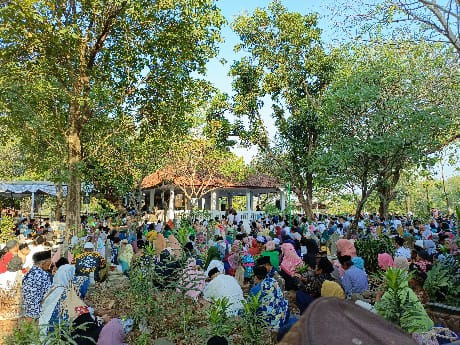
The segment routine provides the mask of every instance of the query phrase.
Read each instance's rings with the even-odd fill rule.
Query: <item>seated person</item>
[[[303,283],[301,289],[296,292],[296,301],[298,306],[301,313],[303,313],[305,310],[313,300],[321,296],[321,290],[324,280],[332,281],[334,280],[331,274],[334,270],[332,263],[325,257],[321,257],[316,267],[315,274],[307,278],[303,278]]]
[[[261,256],[257,261],[257,265],[259,266],[263,266],[266,268],[267,272],[267,276],[276,280],[280,286],[283,291],[285,290],[285,282],[284,280],[273,265],[272,266],[272,261],[270,257],[268,256]]]
[[[74,260],[76,271],[76,276],[89,276],[91,272],[94,272],[94,278],[97,282],[101,281],[100,274],[100,270],[104,268],[106,264],[104,259],[98,252],[94,251],[94,245],[90,242],[86,242],[84,245],[84,252],[76,256]]]
[[[343,256],[339,256],[338,258],[341,265],[344,270],[341,283],[347,297],[347,298],[351,298],[352,294],[360,294],[367,290],[368,290],[368,278],[366,272],[354,266],[353,262],[351,257],[347,255]]]
[[[262,281],[266,278],[267,274],[267,269],[263,266],[258,266],[254,267],[254,286],[250,289],[249,294],[249,296],[256,296],[261,290],[261,285]]]
[[[227,314],[229,317],[236,316],[243,307],[242,301],[244,301],[243,292],[238,282],[234,277],[220,273],[218,268],[216,267],[209,272],[208,276],[211,280],[205,288],[203,292],[203,296],[206,301],[212,302],[213,299],[227,298],[230,304],[229,308],[227,310]]]

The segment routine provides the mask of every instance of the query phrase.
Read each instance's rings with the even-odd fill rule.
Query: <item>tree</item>
[[[269,159],[280,167],[278,176],[283,180],[290,183],[303,206],[306,215],[312,219],[312,205],[314,177],[318,172],[318,167],[315,163],[315,158],[318,148],[318,140],[322,126],[319,116],[322,95],[332,75],[334,59],[323,50],[320,39],[320,31],[317,26],[317,16],[313,14],[305,15],[289,11],[277,1],[273,1],[266,10],[257,8],[251,16],[243,15],[238,17],[232,25],[235,32],[239,35],[241,43],[235,46],[235,50],[246,52],[245,56],[233,64],[230,74],[234,77],[233,88],[235,92],[233,110],[236,115],[249,119],[249,128],[245,131],[239,129],[242,140],[256,145]],[[269,97],[272,104],[272,116],[275,120],[277,140],[274,146],[269,131],[264,122],[261,111],[265,97]]]
[[[2,26],[0,37],[0,58],[2,62],[1,101],[7,115],[13,117],[27,114],[32,119],[40,112],[42,101],[55,104],[42,109],[51,128],[59,128],[64,139],[66,156],[61,158],[66,165],[68,186],[67,201],[67,227],[78,229],[80,225],[80,195],[83,158],[86,148],[85,135],[89,125],[98,118],[113,118],[123,114],[133,114],[140,118],[146,118],[157,127],[166,122],[180,121],[193,105],[188,102],[188,95],[195,89],[197,81],[194,75],[204,73],[206,61],[216,54],[216,42],[220,39],[219,30],[224,20],[212,0],[188,1],[113,0],[109,1],[95,0],[68,1],[32,0],[28,1],[8,1],[0,7],[0,22]],[[28,97],[48,92],[54,97]],[[53,114],[50,110],[55,108],[58,114]]]
[[[391,38],[411,33],[413,42],[423,41],[444,42],[454,48],[460,58],[460,2],[456,0],[380,0],[371,2],[365,1],[337,1],[330,15],[332,20],[342,19],[336,25],[346,32],[350,39],[365,39],[384,35]]]
[[[188,139],[177,143],[171,147],[169,164],[165,169],[161,171],[161,179],[166,179],[176,186],[181,189],[186,198],[190,201],[201,198],[205,195],[216,189],[225,187],[232,183],[236,183],[246,177],[248,171],[244,163],[243,159],[224,149],[217,149],[213,141],[194,137],[189,137]]]
[[[416,1],[398,0],[389,0],[388,3],[390,7],[388,8],[390,15],[395,8],[399,10],[406,15],[408,19],[414,20],[441,37],[444,37],[455,49],[460,58],[460,0],[448,0],[440,2],[436,0],[420,0]]]
[[[380,43],[376,42],[371,45],[355,47],[345,54],[336,79],[331,85],[327,95],[324,110],[329,125],[327,133],[323,139],[329,143],[324,154],[331,156],[330,160],[335,162],[335,174],[340,175],[360,188],[361,194],[352,227],[356,226],[363,207],[369,197],[374,191],[378,191],[381,202],[381,216],[387,216],[389,202],[395,197],[394,190],[402,171],[413,165],[419,165],[429,154],[454,140],[459,128],[458,103],[454,99],[459,87],[459,73],[451,51],[426,44],[415,45],[409,42],[392,42]]]

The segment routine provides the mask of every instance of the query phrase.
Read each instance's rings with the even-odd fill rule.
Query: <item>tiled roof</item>
[[[281,185],[276,178],[262,174],[252,175],[245,179],[244,181],[236,182],[228,180],[216,179],[214,181],[206,182],[209,187],[230,188],[250,188],[254,189],[258,188],[263,189],[278,189]],[[188,179],[185,177],[177,176],[173,173],[172,166],[167,168],[161,169],[143,179],[142,184],[142,189],[147,189],[156,187],[164,183],[164,184],[183,185],[189,183]],[[194,183],[198,187],[206,177],[202,177],[201,181],[198,177]]]

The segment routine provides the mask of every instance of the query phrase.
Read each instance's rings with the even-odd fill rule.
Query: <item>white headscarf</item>
[[[52,285],[46,296],[44,298],[42,304],[42,312],[39,319],[39,324],[40,328],[45,329],[48,325],[56,306],[65,290],[69,287],[75,274],[75,266],[67,264],[60,267],[59,268],[54,276]]]

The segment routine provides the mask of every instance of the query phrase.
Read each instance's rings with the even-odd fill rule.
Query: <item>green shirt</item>
[[[274,266],[278,271],[279,269],[279,252],[275,250],[273,251],[265,251],[261,253],[261,256],[266,256],[270,257],[270,261],[272,266]]]

